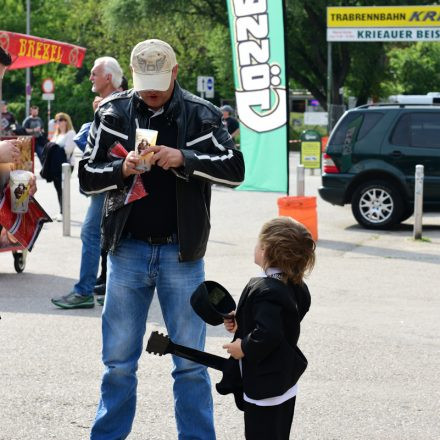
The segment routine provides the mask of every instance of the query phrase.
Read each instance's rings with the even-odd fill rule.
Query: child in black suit
[[[252,278],[244,289],[235,312],[235,318],[224,322],[226,329],[235,334],[232,342],[223,346],[231,356],[229,370],[217,386],[218,392],[222,394],[233,392],[238,407],[244,410],[245,436],[246,440],[288,440],[292,423],[297,390],[297,380],[306,367],[307,361],[297,346],[300,330],[300,322],[309,309],[311,300],[309,291],[303,280],[304,274],[312,270],[315,259],[315,243],[309,231],[301,224],[289,217],[278,217],[263,225],[255,250],[255,261],[264,271],[259,277]]]

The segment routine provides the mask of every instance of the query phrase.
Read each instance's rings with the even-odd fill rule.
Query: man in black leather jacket
[[[204,279],[204,257],[210,230],[210,199],[212,182],[235,187],[244,179],[244,165],[242,156],[222,123],[222,115],[219,109],[208,102],[180,88],[176,80],[178,67],[173,49],[165,41],[147,40],[137,44],[130,55],[134,89],[104,99],[95,115],[84,157],[79,166],[79,176],[82,189],[90,194],[106,191],[102,222],[102,246],[110,251],[106,298],[103,313],[103,362],[106,366],[101,389],[101,399],[91,434],[92,440],[126,438],[131,429],[136,407],[136,373],[138,360],[141,354],[149,305],[156,288],[169,337],[177,343],[203,350],[206,327],[190,306],[190,295]],[[206,368],[174,356],[173,376],[176,420],[179,439],[215,440],[210,380]],[[140,157],[134,150],[136,128],[158,130],[157,145],[148,147],[144,152],[152,163],[151,171],[137,171]],[[140,176],[147,195],[131,203],[136,175]],[[128,154],[123,160],[109,153],[116,141],[127,150]]]

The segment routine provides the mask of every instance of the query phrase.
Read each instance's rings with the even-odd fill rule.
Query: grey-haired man
[[[51,299],[52,303],[58,307],[66,309],[91,308],[95,306],[94,295],[94,291],[97,280],[101,252],[100,239],[100,226],[105,195],[102,193],[91,194],[89,207],[81,229],[82,248],[79,280],[73,287],[72,291],[68,294],[60,297]],[[92,83],[92,91],[98,94],[100,98],[105,98],[118,90],[118,88],[121,84],[123,73],[118,61],[112,57],[101,57],[96,59],[89,78]]]
[[[89,138],[89,146],[79,168],[80,183],[84,191],[92,193],[107,191],[102,228],[102,244],[110,251],[107,289],[102,320],[104,374],[101,389],[101,398],[90,439],[124,439],[130,433],[136,406],[136,370],[142,350],[148,310],[156,289],[169,336],[176,343],[203,350],[206,326],[190,307],[190,295],[204,279],[204,257],[210,230],[210,199],[212,183],[220,183],[233,187],[239,185],[244,177],[243,155],[235,149],[234,142],[223,125],[221,112],[217,107],[182,89],[176,81],[178,68],[174,50],[165,42],[158,40],[146,40],[135,46],[131,54],[131,65],[134,89],[106,99],[97,110]],[[173,356],[175,414],[179,439],[215,440],[211,386],[206,367]],[[137,171],[140,158],[134,150],[136,128],[158,130],[157,146],[147,147],[145,154],[153,153],[151,171]],[[124,203],[136,175],[140,174],[147,196],[130,203]],[[129,153],[125,159],[110,160],[108,153],[115,141],[121,143]]]

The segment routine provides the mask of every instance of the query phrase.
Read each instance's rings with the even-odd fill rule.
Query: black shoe
[[[94,294],[97,295],[105,295],[106,288],[106,284],[105,283],[103,284],[96,284],[94,288]]]

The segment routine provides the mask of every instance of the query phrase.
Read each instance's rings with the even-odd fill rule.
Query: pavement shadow
[[[100,318],[102,313],[102,308],[95,300],[95,307],[88,309],[77,309],[71,310],[58,308],[50,302],[50,298],[64,295],[71,291],[72,287],[77,280],[73,278],[47,274],[39,274],[26,272],[18,274],[16,273],[0,273],[0,317],[4,313],[15,313],[63,316],[67,318],[83,317],[96,318]],[[155,327],[164,327],[164,323],[159,303],[155,294],[150,308],[147,322]],[[218,336],[224,336],[228,337],[223,325],[215,327],[207,325],[207,334],[209,337]],[[3,316],[2,320],[8,319]],[[221,243],[228,245],[230,243]]]
[[[392,258],[406,260],[415,260],[421,262],[432,264],[440,264],[440,256],[435,254],[430,253],[414,252],[406,250],[400,250],[396,249],[372,246],[347,242],[333,240],[319,239],[318,244],[318,248],[321,247],[332,250],[342,252],[361,254],[386,258]]]
[[[401,223],[388,230],[376,230],[368,229],[364,228],[357,224],[354,224],[345,228],[348,231],[352,230],[358,232],[363,232],[366,234],[384,234],[391,235],[394,233],[400,233],[404,232],[409,234],[411,236],[414,228],[413,224]],[[440,232],[440,224],[436,225],[437,224],[426,224],[422,226],[422,231]]]
[[[0,317],[2,313],[26,313],[72,317],[80,317],[101,318],[102,306],[95,302],[95,307],[88,309],[75,309],[71,310],[58,308],[51,303],[50,298],[64,295],[70,292],[76,280],[71,278],[53,275],[29,273],[24,272],[20,274],[9,273],[5,274],[0,273]],[[156,295],[150,307],[148,322],[159,325],[163,324],[160,307],[156,297]]]

